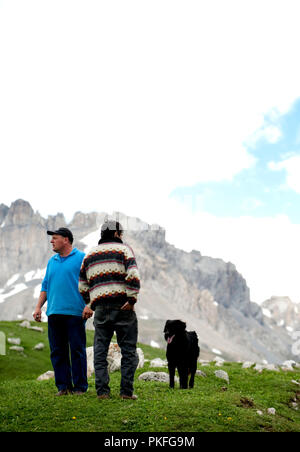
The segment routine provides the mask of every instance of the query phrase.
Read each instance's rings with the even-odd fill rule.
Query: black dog
[[[175,369],[178,369],[180,385],[180,389],[187,389],[188,385],[188,377],[190,373],[189,388],[193,388],[194,384],[194,378],[197,368],[197,361],[200,351],[198,344],[198,338],[195,331],[189,332],[186,331],[186,324],[180,320],[167,320],[164,330],[164,335],[167,345],[166,355],[168,362],[170,384],[170,388],[174,388]]]

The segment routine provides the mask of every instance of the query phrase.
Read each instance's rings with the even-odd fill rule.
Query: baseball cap
[[[50,235],[60,235],[69,239],[70,243],[73,243],[73,235],[71,231],[67,228],[62,227],[54,231],[49,231],[48,229],[47,234]]]

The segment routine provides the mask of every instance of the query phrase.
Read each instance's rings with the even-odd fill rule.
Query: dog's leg
[[[194,379],[197,368],[197,359],[191,366],[189,370],[190,373],[189,388],[193,388],[194,386]]]
[[[180,384],[180,389],[187,389],[188,385],[188,369],[184,366],[179,368],[178,369]]]
[[[189,388],[193,388],[194,386],[194,382],[195,372],[196,371],[192,370],[190,375],[189,384]]]
[[[169,387],[173,389],[174,388],[175,380],[175,366],[168,364],[169,376]]]

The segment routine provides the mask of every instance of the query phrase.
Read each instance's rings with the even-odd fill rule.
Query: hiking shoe
[[[130,395],[120,395],[121,398],[124,399],[137,400],[138,398],[138,396],[134,394]]]
[[[74,391],[73,394],[76,395],[81,395],[85,394],[85,392],[78,390],[79,391]]]
[[[97,398],[101,400],[104,399],[109,399],[110,397],[110,395],[108,394],[101,394],[103,395],[98,395]]]
[[[55,395],[58,396],[62,396],[67,395],[73,393],[69,390],[65,389],[66,390],[61,390],[56,393]]]

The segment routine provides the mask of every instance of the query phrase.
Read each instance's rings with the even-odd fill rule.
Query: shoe
[[[138,398],[138,396],[134,394],[132,395],[120,395],[121,398],[124,399],[137,400]]]
[[[81,395],[85,394],[85,392],[78,390],[79,391],[74,391],[73,394],[76,395]]]
[[[108,394],[101,394],[103,395],[98,395],[97,398],[102,400],[103,399],[109,399],[110,397],[110,395]]]
[[[56,396],[62,396],[70,394],[71,394],[73,393],[69,390],[65,389],[66,390],[61,390],[56,393]]]

